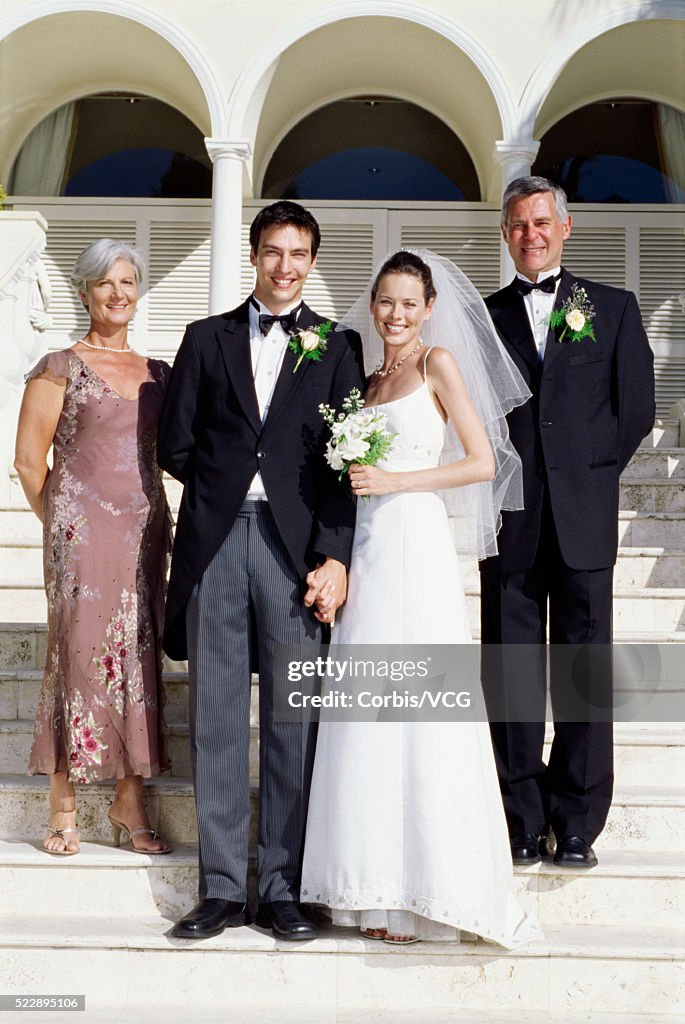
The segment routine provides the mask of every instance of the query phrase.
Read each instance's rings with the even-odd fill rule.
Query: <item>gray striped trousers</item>
[[[260,760],[257,882],[259,903],[298,899],[302,852],[315,740],[315,726],[273,722],[274,679],[273,656],[277,644],[296,644],[316,658],[322,641],[322,626],[302,603],[305,587],[294,568],[276,528],[268,502],[245,502],[230,532],[193,591],[186,610],[189,659],[191,749],[199,834],[200,898],[215,898],[246,901],[250,805],[249,794],[250,686],[251,650],[257,652],[259,669]]]

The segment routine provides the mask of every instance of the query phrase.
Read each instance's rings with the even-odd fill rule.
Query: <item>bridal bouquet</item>
[[[375,465],[390,452],[395,435],[387,432],[387,416],[377,409],[364,409],[364,403],[359,389],[353,388],[342,404],[342,411],[338,413],[327,404],[320,405],[319,410],[331,431],[331,437],[327,445],[325,457],[330,467],[339,473],[339,480],[342,480],[352,464]]]

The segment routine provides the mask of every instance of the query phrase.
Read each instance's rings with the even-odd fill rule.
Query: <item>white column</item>
[[[243,164],[252,155],[249,143],[207,138],[205,142],[208,153],[213,163],[213,195],[212,214],[209,313],[214,314],[235,307],[241,299],[240,284],[243,183]]]
[[[532,166],[540,146],[540,142],[531,139],[521,142],[511,142],[499,141],[495,142],[494,159],[501,167],[501,194],[503,195],[507,185],[516,178],[530,175]],[[502,286],[509,282],[515,273],[515,268],[503,239],[501,245],[500,274],[500,281]]]

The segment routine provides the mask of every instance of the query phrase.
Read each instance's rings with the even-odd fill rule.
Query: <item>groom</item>
[[[523,464],[524,511],[505,512],[498,540],[499,556],[481,563],[481,626],[485,671],[483,679],[492,719],[509,715],[507,721],[494,721],[491,726],[514,863],[533,864],[549,851],[546,842],[538,843],[551,826],[557,839],[555,864],[592,868],[597,861],[591,844],[603,829],[611,803],[613,784],[612,724],[601,721],[568,721],[568,714],[555,714],[554,737],[547,766],[542,760],[546,687],[544,661],[513,644],[538,645],[546,643],[549,607],[549,641],[555,645],[605,645],[589,650],[582,682],[592,706],[611,699],[610,658],[613,568],[617,553],[619,477],[645,434],[653,427],[655,413],[653,358],[633,293],[576,278],[562,266],[562,250],[572,228],[564,191],[545,178],[526,177],[513,180],[503,196],[502,231],[517,272],[513,282],[486,300],[499,336],[532,391],[531,400],[508,415],[510,435]],[[572,339],[564,321],[555,330],[547,325],[551,314],[569,302],[575,285],[583,288],[594,310],[586,313],[595,337]],[[558,647],[552,653],[550,688],[553,710],[560,710],[570,678],[562,672]],[[535,721],[522,720],[521,708],[535,711]],[[578,331],[582,318],[570,317]],[[495,705],[506,714],[492,714]]]
[[[199,836],[200,901],[172,930],[177,938],[204,938],[247,922],[249,799],[250,671],[258,666],[260,737],[259,824],[257,859],[258,925],[270,928],[281,939],[310,939],[318,932],[299,908],[299,880],[314,743],[312,727],[273,721],[274,654],[278,644],[295,644],[317,655],[324,626],[344,599],[355,516],[353,499],[324,461],[325,429],[318,407],[323,402],[338,408],[351,389],[364,386],[359,335],[342,330],[332,333],[318,361],[291,351],[289,343],[297,331],[325,322],[302,302],[303,285],[315,263],[321,235],[315,218],[298,204],[282,201],[263,208],[250,227],[250,259],[257,275],[253,294],[235,310],[188,325],[174,367],[159,427],[158,454],[160,466],[184,484],[176,532],[166,612],[165,649],[173,659],[189,658],[190,729]]]

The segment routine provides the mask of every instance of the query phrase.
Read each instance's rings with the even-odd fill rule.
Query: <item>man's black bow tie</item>
[[[262,335],[266,336],[274,325],[279,322],[286,334],[295,332],[297,319],[302,307],[302,302],[288,313],[281,315],[276,315],[259,313],[259,329]],[[253,305],[258,309],[256,302],[251,299]]]
[[[524,296],[535,290],[537,290],[549,293],[553,293],[557,283],[561,276],[561,272],[556,275],[549,276],[541,281],[535,282],[524,281],[523,279],[517,276],[514,283],[517,290],[520,295]]]

